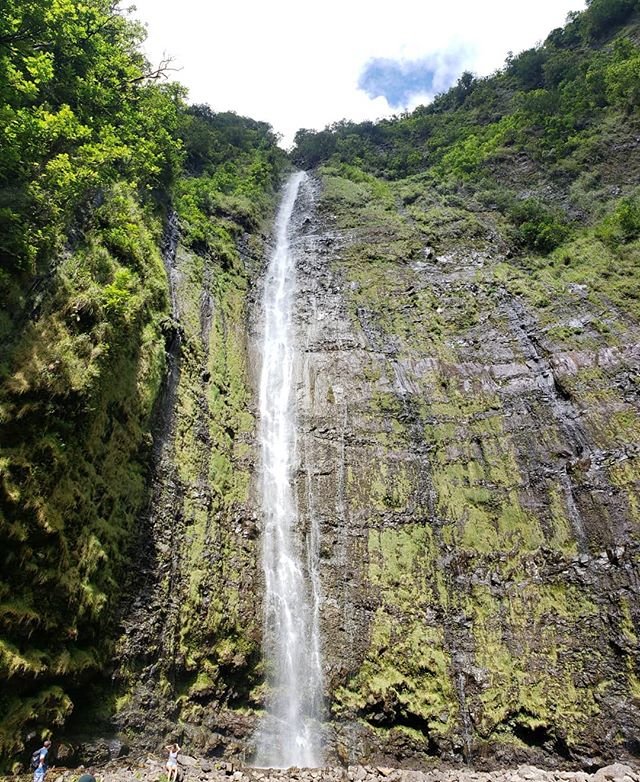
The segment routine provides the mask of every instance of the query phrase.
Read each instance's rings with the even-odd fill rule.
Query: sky
[[[320,129],[340,119],[373,120],[413,109],[452,85],[465,69],[483,77],[501,67],[509,51],[516,53],[544,40],[549,31],[563,24],[568,12],[585,8],[583,0],[346,0],[244,0],[135,0],[134,16],[147,24],[148,38],[144,48],[153,64],[168,55],[179,70],[173,76],[188,88],[191,103],[208,103],[214,111],[231,111],[270,123],[280,135],[284,146],[290,146],[297,128]]]

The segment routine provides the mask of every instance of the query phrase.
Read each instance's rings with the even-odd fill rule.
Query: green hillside
[[[85,684],[110,665],[114,641],[114,617],[127,572],[137,560],[136,531],[147,503],[154,408],[166,369],[165,349],[175,334],[161,249],[167,210],[177,208],[184,242],[207,258],[214,276],[242,266],[235,240],[269,216],[285,160],[268,125],[231,114],[215,114],[207,107],[188,107],[181,86],[167,83],[139,53],[144,30],[107,0],[83,2],[8,1],[0,18],[0,527],[2,538],[0,598],[0,755],[5,759],[19,751],[32,727],[54,729],[65,722]]]
[[[552,31],[542,45],[508,58],[502,71],[483,79],[464,72],[453,89],[407,115],[374,123],[340,122],[321,132],[299,130],[292,158],[302,167],[327,166],[327,173],[357,182],[371,176],[391,182],[403,182],[400,195],[409,212],[435,235],[474,232],[474,214],[491,211],[500,225],[500,236],[514,254],[529,259],[522,265],[540,277],[543,267],[557,276],[585,275],[586,279],[600,278],[602,269],[616,266],[606,281],[598,280],[615,302],[637,313],[638,287],[633,272],[638,253],[634,243],[640,232],[640,210],[637,187],[640,182],[640,158],[638,154],[640,82],[640,22],[636,0],[592,0],[585,12],[571,14],[565,27]],[[570,262],[561,248],[572,255]]]
[[[368,542],[354,595],[373,612],[364,651],[336,687],[331,711],[347,736],[355,723],[369,746],[444,755],[463,746],[470,757],[544,758],[554,754],[574,760],[633,746],[639,692],[635,646],[638,606],[627,578],[637,554],[640,495],[638,376],[635,358],[640,310],[640,5],[633,1],[594,0],[539,46],[509,58],[501,71],[483,79],[465,73],[451,90],[409,114],[375,123],[340,122],[320,132],[299,130],[292,158],[302,167],[316,167],[322,186],[318,204],[333,253],[331,266],[354,329],[353,344],[366,344],[369,358],[352,358],[354,389],[371,389],[349,402],[350,441],[367,443],[364,456],[354,447],[347,453],[352,523]],[[616,587],[598,575],[597,557],[615,558],[614,551],[624,552],[625,562],[614,565]],[[585,558],[585,575],[573,573],[578,556]],[[626,714],[614,729],[618,707]]]

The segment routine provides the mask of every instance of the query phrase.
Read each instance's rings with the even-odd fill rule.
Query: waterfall
[[[322,702],[322,680],[319,632],[319,530],[313,520],[306,534],[301,531],[293,488],[293,474],[296,461],[296,432],[294,386],[296,351],[292,313],[295,290],[295,263],[289,240],[291,218],[299,188],[306,174],[297,172],[288,180],[276,221],[276,246],[269,263],[265,281],[259,436],[262,459],[261,483],[263,514],[263,535],[262,558],[265,582],[264,653],[267,676],[267,711],[258,729],[256,765],[265,767],[316,766],[321,764],[319,725]]]

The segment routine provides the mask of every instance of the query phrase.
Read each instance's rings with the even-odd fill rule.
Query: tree
[[[0,81],[0,115],[3,132],[0,155],[0,263],[4,271],[5,303],[11,275],[21,287],[59,251],[78,208],[109,182],[124,177],[145,190],[171,178],[177,159],[177,142],[172,136],[179,96],[148,81],[160,75],[168,63],[152,70],[139,49],[145,29],[125,16],[111,0],[58,0],[54,5],[46,0],[6,0],[0,20],[0,70],[7,77]],[[164,122],[153,125],[152,116]]]
[[[513,75],[525,90],[535,89],[544,86],[544,67],[547,57],[546,51],[541,46],[524,51],[515,57],[508,58],[507,63],[507,72]]]
[[[593,39],[600,37],[609,30],[625,22],[633,12],[638,10],[640,5],[638,0],[587,0],[587,9],[584,18],[587,34]]]

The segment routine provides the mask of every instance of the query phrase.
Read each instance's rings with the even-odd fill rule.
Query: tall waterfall
[[[300,526],[292,483],[296,454],[294,371],[296,352],[292,312],[295,289],[295,264],[289,241],[291,216],[304,173],[296,173],[288,180],[276,222],[276,245],[268,267],[264,291],[264,329],[260,391],[260,416],[259,433],[262,451],[263,565],[265,580],[264,654],[267,668],[267,712],[258,730],[256,764],[265,767],[316,766],[321,764],[319,729],[322,695],[322,680],[319,629],[318,529],[313,520],[305,535]]]

